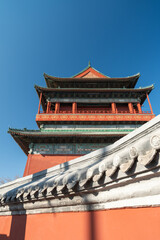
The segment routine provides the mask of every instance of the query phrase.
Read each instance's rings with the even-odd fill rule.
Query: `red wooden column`
[[[142,114],[142,111],[140,103],[139,102],[137,103],[138,113]]]
[[[134,113],[133,106],[133,104],[132,103],[128,103],[129,112],[132,114]]]
[[[49,108],[49,114],[51,111],[51,103],[50,101]]]
[[[77,104],[78,103],[74,102],[72,104],[72,114],[76,114],[77,112]]]
[[[41,91],[39,101],[38,114],[40,114],[40,109],[42,97],[42,93]]]
[[[150,107],[151,113],[152,115],[153,113],[153,111],[150,101],[148,94],[146,92],[147,99]]]
[[[49,113],[50,103],[51,102],[47,102],[47,108],[46,113],[48,114]]]
[[[60,103],[58,103],[58,113],[60,113]]]
[[[55,113],[59,113],[60,111],[60,103],[56,102],[55,105]]]
[[[116,110],[116,103],[111,103],[112,112],[114,115],[117,111]]]

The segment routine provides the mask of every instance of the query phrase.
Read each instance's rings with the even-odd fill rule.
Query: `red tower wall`
[[[36,173],[37,172],[41,171],[54,166],[60,164],[67,162],[70,160],[71,160],[83,155],[49,155],[33,154],[29,154],[28,157],[26,165],[23,176],[25,176]]]

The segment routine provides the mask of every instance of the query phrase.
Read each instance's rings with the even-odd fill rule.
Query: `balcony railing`
[[[75,113],[74,114],[152,114],[151,113],[151,111],[142,111],[142,113],[137,112],[139,111],[133,111],[135,112],[131,113],[128,111],[121,111],[117,110],[116,113],[114,113],[110,110],[79,110]],[[47,113],[43,111],[44,112],[40,112],[40,114],[73,114],[71,110],[67,110],[65,111],[59,111],[59,113],[55,113],[55,111],[50,111]]]

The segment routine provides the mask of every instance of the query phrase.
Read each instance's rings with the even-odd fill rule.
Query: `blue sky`
[[[150,85],[154,82],[155,88],[149,96],[156,116],[160,112],[158,103],[160,86],[160,6],[160,1],[156,0],[96,0],[42,0],[30,0],[26,1],[22,0],[0,0],[0,76],[1,82],[0,107],[1,111],[0,126],[0,143],[1,149],[0,160],[1,164],[0,173],[0,177],[8,177],[12,178],[16,175],[22,176],[27,158],[21,149],[7,132],[9,127],[16,128],[38,129],[35,121],[35,117],[38,107],[38,98],[34,88],[34,84],[45,86],[45,82],[42,76],[44,72],[53,76],[68,77],[72,76],[87,66],[90,59],[91,65],[101,72],[112,77],[121,77],[135,74],[139,72],[142,74],[136,87]],[[144,107],[148,108],[147,103]]]

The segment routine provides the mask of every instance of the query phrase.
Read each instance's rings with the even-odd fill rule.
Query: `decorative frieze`
[[[139,101],[139,99],[137,98],[107,98],[109,97],[103,98],[102,99],[101,94],[99,94],[99,98],[95,97],[95,98],[89,96],[87,97],[77,98],[79,97],[75,98],[71,98],[67,97],[63,98],[64,97],[55,98],[57,97],[51,98],[48,100],[53,103],[59,102],[64,103],[75,103],[73,102],[80,103],[84,103],[86,104],[89,100],[89,103],[114,103],[112,102],[119,103],[127,103],[131,101],[133,103],[138,103]]]
[[[81,155],[82,154],[86,154],[91,152],[100,148],[102,148],[106,146],[106,143],[85,143],[87,144],[83,143],[79,144],[74,143],[70,144],[42,144],[38,143],[40,144],[32,144],[30,145],[30,149],[29,153],[36,154],[52,154],[57,155],[62,154],[60,155],[69,154],[77,154]]]
[[[156,116],[153,114],[37,114],[36,116],[36,120],[37,122],[54,121],[106,121],[141,121],[145,122],[150,120]]]

